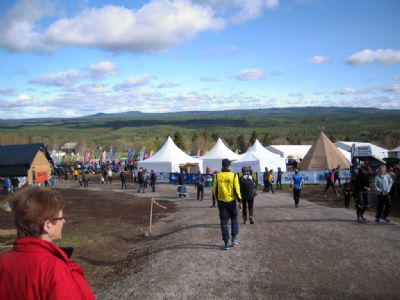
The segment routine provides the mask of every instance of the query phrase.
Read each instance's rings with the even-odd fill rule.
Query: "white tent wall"
[[[207,167],[210,169],[210,173],[213,173],[215,169],[216,170],[219,172],[221,170],[222,166],[222,159],[203,159],[203,173],[206,173]]]
[[[145,169],[149,171],[152,170],[157,173],[168,173],[179,172],[179,165],[177,166],[172,164],[172,162],[151,162],[141,161],[139,162],[138,163],[138,167],[141,168]]]

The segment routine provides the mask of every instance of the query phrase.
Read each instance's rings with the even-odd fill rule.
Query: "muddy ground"
[[[81,188],[75,181],[65,182],[57,182],[57,190],[61,193],[66,203],[64,214],[68,218],[63,231],[63,239],[56,243],[62,246],[74,246],[73,260],[82,265],[87,279],[91,287],[95,288],[114,281],[125,275],[125,273],[139,266],[148,253],[152,240],[145,237],[149,224],[150,201],[141,194],[137,195],[133,184],[128,184],[128,190],[120,190],[119,182],[115,182],[111,185],[102,185],[92,180],[89,189]],[[153,206],[153,223],[174,211],[174,203],[159,201],[163,206],[168,207],[167,211],[157,206]],[[10,229],[14,228],[11,214],[0,209],[0,229]],[[7,250],[12,243],[14,236],[0,237],[0,244],[6,244],[0,249],[0,253]]]

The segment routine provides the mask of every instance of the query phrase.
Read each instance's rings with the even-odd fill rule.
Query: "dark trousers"
[[[356,205],[357,213],[357,217],[362,217],[364,213],[369,206],[369,196],[368,192],[359,192]]]
[[[346,191],[345,193],[344,191],[344,204],[347,209],[349,206],[350,201],[351,199],[351,195],[350,191]]]
[[[144,183],[139,183],[139,188],[137,192],[139,193],[140,191],[141,189],[144,194],[145,192],[145,187]]]
[[[329,180],[330,181],[327,181],[324,191],[324,195],[326,193],[330,186],[332,186],[333,192],[334,190],[335,195],[337,195],[337,192],[334,184]]]
[[[301,191],[301,189],[293,189],[293,198],[296,206],[297,205],[299,204],[299,203]]]
[[[83,183],[84,187],[89,187],[88,180],[83,180]]]
[[[230,202],[226,202],[218,200],[218,206],[219,210],[220,222],[223,240],[227,243],[229,240],[229,233],[228,222],[230,218],[231,220],[231,233],[232,239],[235,239],[238,234],[238,224],[237,217],[238,213],[237,211],[236,200],[234,200]]]
[[[381,218],[382,216],[385,218],[388,217],[389,213],[390,213],[391,205],[389,195],[377,195],[377,207],[376,218]],[[383,215],[381,214],[383,213]]]
[[[277,189],[281,189],[282,191],[282,185],[281,178],[277,178],[276,187]]]
[[[152,182],[151,180],[150,185],[152,189],[152,192],[155,192],[156,188],[155,190],[156,184],[153,180]]]
[[[121,189],[127,189],[126,180],[127,179],[121,179]]]
[[[263,184],[264,183],[263,193],[264,192],[269,192],[269,186],[270,188],[269,183],[269,181],[268,180],[264,180]]]
[[[198,185],[197,188],[197,200],[201,200],[199,199],[203,200],[204,194],[204,185],[202,184],[200,185]]]
[[[249,218],[252,219],[253,217],[253,211],[254,197],[250,199],[246,199],[244,198],[242,199],[243,211],[243,219],[246,220],[247,220],[247,210],[248,208]]]

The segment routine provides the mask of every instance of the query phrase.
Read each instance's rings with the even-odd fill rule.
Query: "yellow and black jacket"
[[[232,202],[237,198],[240,203],[242,199],[240,191],[240,187],[238,177],[235,173],[228,171],[229,172],[223,171],[218,173],[214,179],[213,186],[213,192],[214,198],[220,201],[227,202]]]

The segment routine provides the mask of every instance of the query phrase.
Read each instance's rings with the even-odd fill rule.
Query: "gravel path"
[[[177,201],[177,211],[157,224],[152,235],[156,240],[152,251],[143,267],[110,287],[95,291],[99,299],[400,299],[400,226],[393,224],[375,224],[369,216],[370,221],[365,224],[355,223],[355,212],[350,209],[325,207],[302,199],[299,208],[295,208],[290,195],[279,193],[274,195],[260,193],[255,200],[255,225],[242,225],[241,218],[239,224],[239,244],[228,251],[221,250],[222,243],[217,208],[210,208],[211,200],[199,201],[192,198]],[[190,186],[189,193],[194,196],[194,189]],[[210,190],[206,194],[206,199],[210,199]]]

